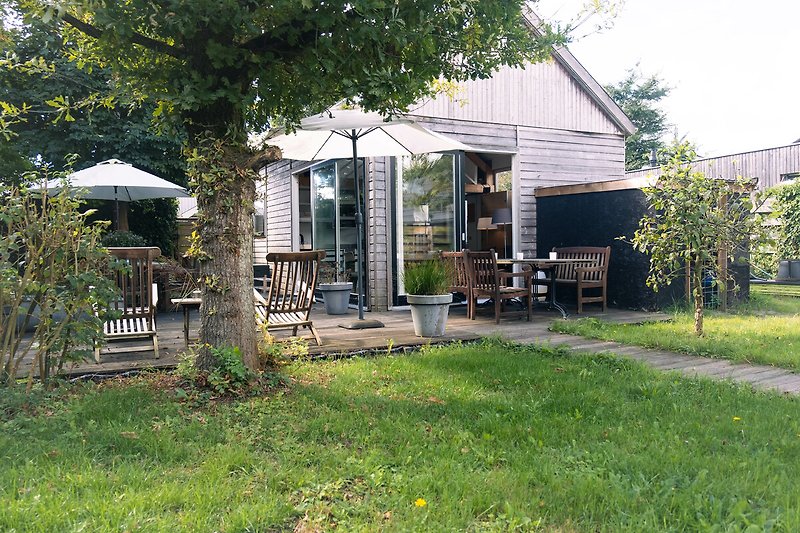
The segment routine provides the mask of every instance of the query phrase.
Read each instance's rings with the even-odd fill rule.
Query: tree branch
[[[161,41],[156,40],[138,33],[134,32],[131,37],[131,42],[153,51],[178,59],[185,59],[189,56],[182,47],[171,46]],[[85,22],[68,13],[64,13],[61,17],[63,21],[88,36],[99,39],[104,32],[91,24]]]

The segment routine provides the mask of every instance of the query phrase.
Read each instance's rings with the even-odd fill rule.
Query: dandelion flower
[[[427,504],[426,500],[422,499],[423,498],[418,498],[415,502],[415,506],[418,507],[425,507]]]
[[[733,419],[734,422],[737,422],[741,421],[741,418],[737,416],[734,416]]]

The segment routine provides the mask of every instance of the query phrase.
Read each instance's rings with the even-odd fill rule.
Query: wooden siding
[[[710,158],[700,159],[693,164],[694,168],[714,177],[728,179],[738,176],[749,178],[758,178],[758,190],[764,190],[780,183],[781,175],[800,172],[800,143],[786,146],[753,151]],[[627,173],[627,177],[643,177],[649,174],[657,176],[660,172],[660,168],[632,171]]]
[[[266,208],[265,219],[266,240],[270,252],[283,252],[292,251],[292,217],[297,215],[293,213],[292,190],[292,161],[284,160],[267,166]]]
[[[390,284],[391,276],[391,262],[389,254],[391,234],[390,183],[388,165],[392,158],[378,158],[368,160],[367,191],[367,212],[365,219],[367,226],[367,251],[370,305],[371,309],[378,311],[387,310],[390,304],[391,290]]]
[[[503,67],[489,79],[469,81],[459,84],[459,91],[455,99],[443,94],[412,107],[411,114],[418,116],[482,122],[494,125],[502,124],[621,135],[622,131],[610,118],[605,110],[598,105],[587,93],[585,89],[555,60],[519,68]]]

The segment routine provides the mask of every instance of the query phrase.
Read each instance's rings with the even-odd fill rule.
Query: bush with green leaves
[[[800,181],[774,188],[771,192],[776,201],[774,214],[780,218],[781,222],[778,239],[777,248],[779,259],[793,259],[800,258]]]
[[[102,239],[102,244],[107,247],[143,247],[147,246],[146,240],[141,236],[135,233],[128,231],[117,230],[106,234]]]
[[[632,240],[635,249],[650,256],[650,269],[647,284],[655,290],[668,285],[676,278],[690,272],[690,283],[695,312],[695,334],[703,335],[704,282],[709,274],[723,295],[731,279],[724,264],[722,269],[718,261],[721,250],[732,256],[737,251],[744,256],[763,236],[762,226],[754,214],[750,195],[753,185],[752,181],[741,177],[731,180],[716,179],[693,169],[692,164],[697,154],[687,142],[669,148],[669,158],[655,184],[643,189],[650,210],[641,220]]]
[[[26,355],[34,356],[28,374],[28,391],[37,375],[44,381],[62,369],[66,362],[80,360],[90,354],[96,340],[103,338],[102,327],[109,304],[118,294],[115,284],[105,273],[114,266],[100,240],[105,223],[88,223],[87,218],[91,213],[82,211],[80,200],[65,187],[56,195],[43,195],[24,186],[0,185],[0,324],[0,382],[10,386],[16,383],[18,372]],[[69,171],[50,174],[45,170],[27,177],[30,182],[56,177],[65,177]]]
[[[448,263],[439,259],[431,259],[426,261],[407,263],[404,271],[403,278],[406,293],[412,295],[438,295],[450,293],[449,288],[452,284],[452,275]]]

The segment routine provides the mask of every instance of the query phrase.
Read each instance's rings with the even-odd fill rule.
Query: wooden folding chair
[[[155,316],[155,311],[158,298],[153,278],[153,260],[162,254],[158,247],[110,247],[109,254],[128,264],[125,269],[114,274],[114,279],[121,293],[121,298],[111,304],[111,310],[122,314],[119,318],[106,321],[103,326],[103,334],[107,341],[147,338],[151,339],[155,358],[159,358],[159,352]],[[95,345],[94,354],[97,363],[101,362],[101,348]],[[140,346],[114,350],[118,352],[141,351]]]
[[[440,253],[441,259],[449,262],[453,278],[452,284],[449,288],[450,292],[460,293],[464,295],[467,303],[467,308],[468,318],[472,318],[472,300],[470,292],[469,282],[465,258],[465,251],[456,252],[446,252],[444,251]]]
[[[254,290],[256,313],[256,319],[259,325],[266,324],[268,330],[285,329],[293,329],[292,335],[296,336],[299,327],[309,328],[319,347],[322,343],[319,335],[310,318],[310,314],[314,301],[314,294],[320,262],[325,256],[325,251],[321,250],[298,252],[269,253],[266,258],[271,267],[272,276],[267,298],[263,298]]]
[[[504,311],[504,301],[512,299],[525,298],[527,307],[527,320],[530,321],[532,316],[532,296],[531,271],[525,271],[517,273],[511,273],[499,271],[494,250],[487,252],[474,252],[467,250],[464,254],[469,283],[472,314],[470,318],[475,319],[478,297],[488,297],[494,299],[495,315],[495,322],[499,324],[500,316]],[[522,278],[525,287],[517,287],[506,285],[507,281],[514,278]],[[524,313],[514,312],[516,316]]]

